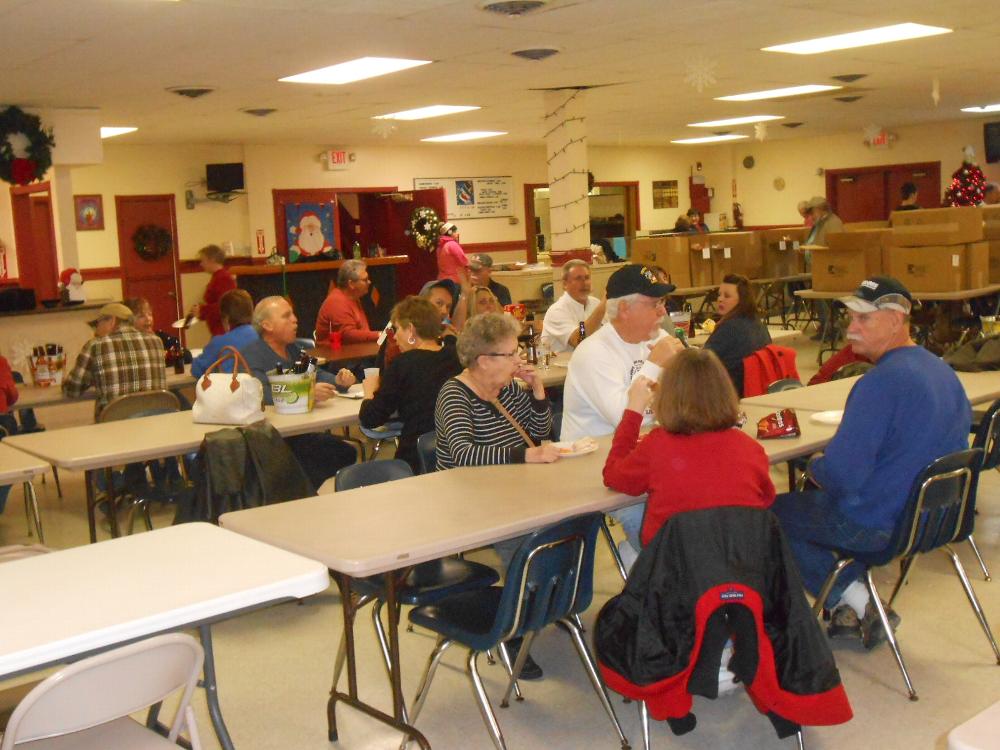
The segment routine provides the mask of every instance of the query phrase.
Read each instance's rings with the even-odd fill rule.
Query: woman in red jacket
[[[643,545],[647,545],[668,518],[677,513],[719,506],[769,507],[775,499],[775,488],[770,478],[767,454],[754,439],[736,427],[739,411],[739,402],[730,378],[716,355],[709,350],[685,349],[674,355],[664,366],[658,385],[643,376],[637,377],[629,389],[627,406],[616,432],[603,472],[604,482],[609,488],[631,495],[649,494],[640,537]],[[652,409],[660,425],[640,440],[639,435],[643,413],[652,396]]]
[[[235,278],[225,266],[225,252],[218,245],[208,245],[198,251],[198,259],[203,270],[211,275],[210,279],[205,291],[202,303],[194,306],[192,310],[192,314],[205,321],[213,337],[223,335],[226,331],[223,325],[219,305],[222,295],[237,287]]]

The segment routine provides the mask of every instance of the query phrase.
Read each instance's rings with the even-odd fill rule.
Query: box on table
[[[919,247],[966,244],[979,242],[984,239],[983,218],[982,208],[976,207],[951,207],[943,208],[892,212],[890,219],[892,224],[894,244],[903,247]]]
[[[991,241],[996,240],[1000,240],[1000,205],[980,206],[983,215],[984,223],[984,238]]]
[[[685,235],[636,238],[632,245],[631,262],[636,264],[653,265],[663,269],[668,275],[674,287],[683,288],[694,286],[691,276],[691,264],[689,246],[689,237]]]
[[[885,229],[890,228],[890,222],[887,220],[883,220],[879,221],[871,221],[844,223],[843,228],[845,232],[850,232],[865,231],[877,229]]]
[[[726,275],[736,274],[751,278],[760,278],[763,268],[763,259],[759,238],[755,232],[728,232],[724,233],[713,233],[707,236],[711,249],[713,283],[720,283]],[[691,241],[693,245],[696,240],[692,237]]]
[[[915,247],[890,247],[888,254],[888,266],[884,272],[900,281],[912,292],[950,292],[981,288],[988,284],[989,274],[989,244],[984,241],[958,245]]]
[[[827,247],[817,247],[812,250],[812,289],[819,291],[850,292],[859,286],[864,279],[881,274],[883,269],[883,256],[886,238],[891,239],[891,229],[873,229],[864,231],[860,230],[838,233],[830,233],[826,235]]]
[[[710,286],[717,283],[714,279],[712,249],[706,235],[691,236],[689,258],[692,287]]]
[[[804,255],[798,251],[798,247],[805,243],[811,228],[803,226],[768,229],[758,232],[762,253],[762,272],[764,277],[769,278],[792,276],[806,272]]]

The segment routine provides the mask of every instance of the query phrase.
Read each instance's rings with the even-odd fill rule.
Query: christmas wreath
[[[411,216],[410,225],[410,233],[419,247],[432,253],[437,247],[441,222],[434,209],[427,207],[418,207]]]
[[[133,235],[132,239],[136,253],[145,260],[150,261],[158,260],[171,252],[172,248],[172,237],[169,231],[161,227],[151,224],[147,224],[139,227]]]
[[[0,179],[11,184],[24,185],[43,177],[52,165],[51,150],[55,143],[52,131],[43,129],[40,118],[26,113],[16,106],[9,106],[0,113]]]

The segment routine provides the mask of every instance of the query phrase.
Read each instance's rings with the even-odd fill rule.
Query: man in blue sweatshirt
[[[779,495],[772,509],[781,521],[807,588],[815,596],[835,564],[830,545],[864,552],[884,549],[901,514],[916,475],[932,461],[944,455],[967,448],[972,410],[959,380],[947,364],[913,342],[909,334],[910,293],[898,280],[888,277],[865,279],[852,296],[839,300],[848,308],[850,319],[847,338],[855,352],[877,364],[858,381],[850,393],[839,429],[822,455],[811,462],[808,470],[819,490]],[[869,650],[886,638],[866,587],[861,566],[853,563],[841,573],[827,601],[835,606],[829,632],[832,637],[860,636]],[[899,617],[889,612],[895,626]]]

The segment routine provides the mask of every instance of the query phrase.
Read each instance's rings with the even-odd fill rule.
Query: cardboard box
[[[689,257],[692,287],[710,286],[714,284],[712,252],[711,246],[706,239],[706,235],[699,235],[691,237]]]
[[[714,284],[720,283],[725,276],[731,274],[743,275],[749,278],[759,278],[763,270],[763,259],[758,235],[753,232],[727,232],[723,233],[713,233],[707,236],[699,235],[710,243],[713,268],[712,275]],[[697,241],[698,237],[692,236],[690,244],[694,245]]]
[[[798,251],[798,247],[804,243],[809,233],[809,227],[801,226],[790,227],[761,230],[758,234],[762,252],[762,276],[766,278],[776,278],[806,273],[804,254]]]
[[[689,235],[636,238],[632,245],[631,262],[636,264],[653,265],[664,269],[670,278],[670,282],[680,289],[693,286],[691,274],[691,264],[689,246]]]
[[[989,275],[989,245],[985,242],[957,245],[914,247],[891,247],[889,254],[889,265],[885,270],[887,274],[898,279],[913,293],[926,292],[952,292],[987,287]]]
[[[989,266],[989,283],[992,284],[1000,283],[1000,240],[988,240],[989,252],[988,260]]]
[[[890,227],[890,223],[887,219],[882,221],[873,221],[846,223],[843,226],[845,232],[849,232],[866,231],[876,229],[886,229]]]
[[[982,209],[977,207],[953,207],[951,208],[925,209],[906,211],[894,211],[891,215],[890,219],[893,230],[895,244],[901,247],[921,247],[964,244],[979,242],[984,239]]]
[[[882,273],[884,240],[887,236],[891,237],[891,229],[874,229],[865,231],[855,231],[827,234],[828,247],[818,247],[812,250],[812,288],[818,291],[851,292],[865,279]]]
[[[987,240],[1000,240],[1000,205],[981,206],[984,220],[984,238]]]

